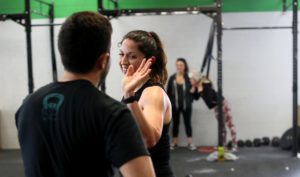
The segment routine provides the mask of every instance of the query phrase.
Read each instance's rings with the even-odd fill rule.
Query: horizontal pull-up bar
[[[63,24],[61,23],[48,23],[46,24],[33,24],[30,26],[34,27],[38,27],[51,26],[60,26]]]
[[[277,29],[292,29],[292,26],[264,26],[260,27],[224,27],[221,29],[226,30],[262,30]]]
[[[214,6],[207,6],[205,7],[195,7],[177,8],[161,8],[157,9],[153,8],[147,9],[123,9],[111,10],[107,10],[100,8],[99,7],[99,12],[103,14],[108,16],[112,16],[117,17],[115,16],[130,15],[140,15],[159,14],[157,15],[166,14],[174,14],[179,13],[177,14],[182,14],[182,12],[191,13],[201,12],[206,13],[212,13],[216,12],[217,8]]]

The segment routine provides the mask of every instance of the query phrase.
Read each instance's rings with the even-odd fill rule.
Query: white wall
[[[292,34],[290,29],[284,30],[259,30],[223,31],[223,94],[229,101],[232,107],[232,112],[239,139],[251,139],[264,136],[279,136],[292,125]],[[179,15],[175,16],[154,16],[122,17],[112,20],[114,30],[113,37],[111,69],[107,79],[107,93],[117,99],[121,99],[120,85],[121,73],[118,66],[118,49],[117,44],[123,35],[130,30],[137,29],[153,30],[159,34],[164,44],[168,58],[168,69],[170,74],[175,73],[175,61],[177,57],[185,57],[188,61],[190,68],[196,70],[200,69],[211,23],[211,19],[203,15]],[[0,108],[1,112],[0,123],[0,139],[3,149],[19,148],[14,119],[14,113],[28,92],[25,31],[23,27],[11,21],[0,22]],[[35,90],[52,80],[50,50],[48,29],[44,27],[35,27],[32,32],[33,40],[33,67]],[[208,110],[201,100],[194,103],[193,116],[192,120],[195,145],[217,145],[217,123],[212,111]],[[271,13],[227,13],[223,15],[224,26],[229,27],[254,26],[291,26],[291,14]],[[216,84],[216,62],[214,59],[211,66],[211,77]],[[182,123],[180,129],[180,144],[185,146],[185,135]],[[57,51],[59,73],[63,72]],[[34,20],[34,23],[42,23],[44,20]],[[60,28],[56,26],[56,35]],[[56,20],[57,24],[64,20]]]

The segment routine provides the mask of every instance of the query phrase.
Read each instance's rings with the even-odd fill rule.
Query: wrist
[[[133,92],[129,93],[124,93],[123,95],[124,99],[134,96],[135,96],[135,93]]]
[[[133,102],[137,101],[137,98],[135,94],[130,95],[132,96],[127,95],[123,97],[121,102],[127,104],[133,103]]]

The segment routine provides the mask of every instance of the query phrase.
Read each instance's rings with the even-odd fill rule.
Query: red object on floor
[[[198,150],[200,152],[205,153],[209,153],[213,152],[217,150],[217,147],[213,146],[201,146],[203,147],[199,147]]]

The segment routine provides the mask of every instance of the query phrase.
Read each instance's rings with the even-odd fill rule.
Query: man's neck
[[[95,86],[97,86],[97,77],[96,79],[95,74],[91,73],[85,74],[80,74],[67,71],[64,71],[64,72],[61,77],[60,76],[59,82],[63,82],[79,80],[85,80],[89,81]]]

